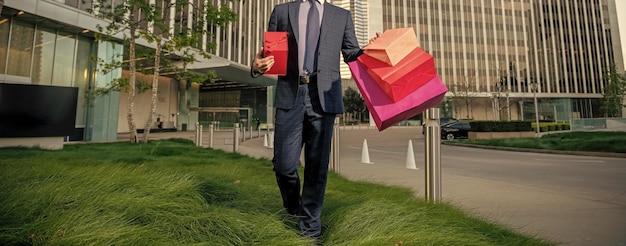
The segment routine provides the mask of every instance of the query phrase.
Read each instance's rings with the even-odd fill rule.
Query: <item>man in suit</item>
[[[299,216],[301,233],[306,236],[317,238],[321,235],[321,223],[320,218],[325,192],[335,115],[343,113],[343,107],[339,55],[343,54],[345,62],[355,61],[362,52],[355,35],[353,20],[349,11],[332,5],[325,0],[298,0],[292,2],[276,5],[269,20],[268,32],[288,32],[288,54],[286,75],[278,77],[274,104],[276,108],[275,123],[274,157],[272,161],[276,178],[281,194],[284,206],[288,213]],[[252,77],[257,77],[269,70],[274,63],[274,56],[264,57],[262,48],[256,55],[251,71]],[[303,185],[300,194],[300,181],[297,170],[300,165],[300,156],[303,145],[305,158]]]

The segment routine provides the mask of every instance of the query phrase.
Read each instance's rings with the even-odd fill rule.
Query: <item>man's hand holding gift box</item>
[[[264,72],[264,74],[273,75],[280,75],[278,76],[286,75],[287,66],[288,48],[287,32],[264,32],[264,38],[263,57],[273,57],[273,63],[268,65],[268,70]]]

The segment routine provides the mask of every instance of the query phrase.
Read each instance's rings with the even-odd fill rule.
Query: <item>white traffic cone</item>
[[[268,147],[268,141],[267,134],[264,134],[264,138],[263,147]]]
[[[406,168],[409,169],[417,169],[416,166],[414,154],[412,143],[412,140],[409,140],[407,153],[406,160]]]
[[[361,163],[370,164],[374,164],[370,162],[369,152],[368,150],[367,141],[368,140],[364,139],[362,149]]]

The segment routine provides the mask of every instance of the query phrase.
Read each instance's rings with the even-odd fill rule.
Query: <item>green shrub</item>
[[[530,122],[518,121],[472,121],[470,123],[471,131],[480,132],[516,132],[531,131],[532,127]]]
[[[565,132],[549,134],[545,134],[539,138],[519,138],[501,139],[479,140],[469,140],[464,143],[473,144],[494,146],[518,148],[539,149],[546,149],[572,151],[608,152],[613,153],[626,153],[626,132],[592,132],[582,131],[580,132]],[[570,124],[560,124],[568,130]],[[543,128],[546,126],[540,126]]]
[[[548,122],[541,122],[540,125],[541,128],[540,128],[542,132],[555,131],[568,130],[571,128],[570,127],[569,123],[564,122],[560,123]],[[533,123],[532,129],[535,131],[536,131],[536,127],[534,126],[535,124]]]

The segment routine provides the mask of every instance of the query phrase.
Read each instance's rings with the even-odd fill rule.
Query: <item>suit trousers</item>
[[[295,105],[290,109],[276,109],[273,164],[277,182],[283,201],[283,205],[289,213],[300,216],[300,228],[302,233],[308,236],[317,237],[321,235],[321,215],[327,179],[331,145],[335,116],[337,114],[328,114],[323,112],[320,105],[315,82],[299,85]],[[305,160],[302,192],[300,195],[300,179],[298,174],[301,152],[304,146],[304,160]]]

